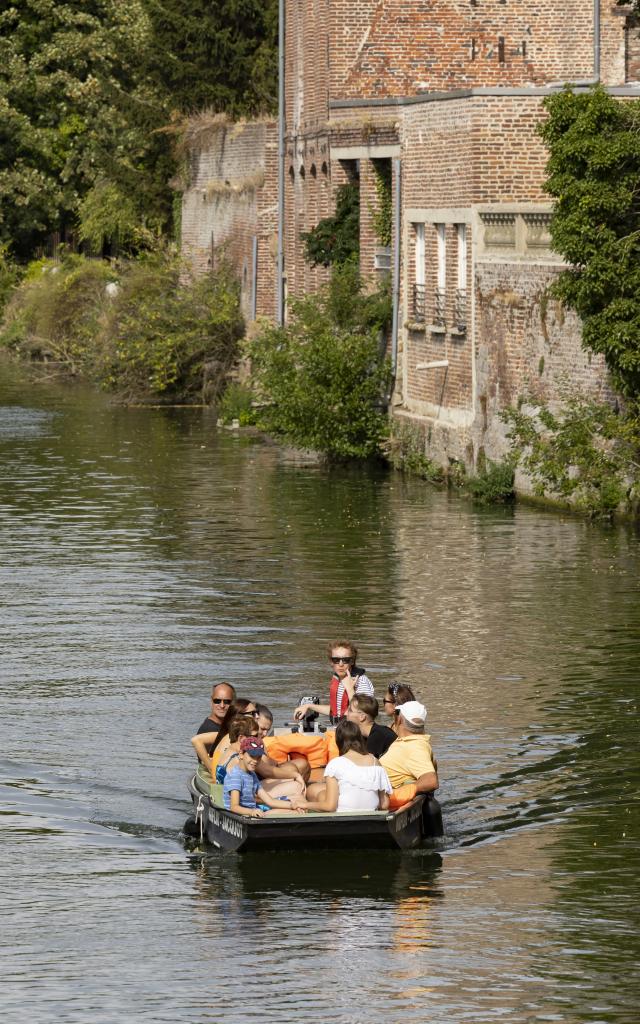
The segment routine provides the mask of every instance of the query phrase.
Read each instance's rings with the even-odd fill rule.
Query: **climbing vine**
[[[350,182],[340,187],[337,192],[335,214],[319,221],[317,225],[308,232],[300,233],[305,246],[305,257],[312,266],[320,265],[326,267],[334,265],[341,266],[358,259],[359,251],[359,228],[360,198],[359,187],[356,182]]]
[[[580,316],[583,324],[583,346],[604,356],[616,389],[629,400],[640,398],[640,101],[620,102],[609,96],[601,86],[586,93],[575,94],[568,88],[544,101],[548,117],[539,130],[550,152],[545,189],[555,200],[551,229],[554,250],[566,258],[570,268],[560,274],[553,287],[554,295]]]
[[[380,245],[390,247],[392,239],[392,176],[390,160],[374,160],[373,164],[375,173],[375,184],[377,205],[373,213],[373,225],[375,233]]]

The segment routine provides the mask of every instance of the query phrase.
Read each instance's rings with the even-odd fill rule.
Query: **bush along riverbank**
[[[163,249],[128,261],[104,261],[71,254],[58,262],[47,260],[32,262],[6,302],[0,337],[1,344],[24,359],[40,362],[113,391],[124,401],[216,401],[238,356],[238,345],[244,327],[239,305],[239,289],[230,271],[224,265],[214,274],[195,279],[188,277],[175,254]]]

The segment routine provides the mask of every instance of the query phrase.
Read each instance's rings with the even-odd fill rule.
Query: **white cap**
[[[418,701],[412,700],[400,705],[395,708],[407,721],[416,724],[425,722],[427,717],[427,710],[425,706]]]

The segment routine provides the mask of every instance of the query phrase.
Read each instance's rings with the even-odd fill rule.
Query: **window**
[[[436,224],[437,240],[437,285],[434,298],[434,325],[443,326],[445,322],[446,278],[446,224]]]
[[[413,315],[416,322],[420,323],[424,322],[425,316],[425,224],[414,224],[415,240],[415,273]]]
[[[457,329],[461,331],[466,330],[467,315],[467,224],[457,224],[456,228],[457,242],[457,286],[455,298],[454,318]]]

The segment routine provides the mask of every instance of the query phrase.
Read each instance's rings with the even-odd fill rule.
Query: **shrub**
[[[191,396],[202,390],[204,381],[212,375],[218,380],[223,380],[236,359],[238,342],[244,328],[239,306],[239,288],[229,269],[224,265],[214,274],[180,283],[180,265],[176,259],[161,253],[142,257],[129,265],[121,277],[120,288],[106,315],[101,348],[104,354],[100,377],[106,385],[134,397],[150,393],[173,398]]]
[[[357,268],[347,265],[333,274],[331,283],[318,294],[292,302],[292,322],[284,328],[268,327],[254,339],[250,348],[256,385],[267,404],[261,411],[260,419],[265,428],[298,444],[339,458],[368,457],[378,453],[387,432],[385,398],[390,382],[390,364],[381,354],[381,335],[389,316],[389,305],[384,297],[363,295]]]
[[[250,388],[237,382],[230,382],[223,393],[218,409],[218,415],[220,420],[227,425],[237,420],[241,426],[248,426],[256,423],[258,418],[253,405],[253,394]]]
[[[621,413],[607,404],[573,396],[566,399],[562,409],[554,414],[546,407],[538,405],[526,411],[524,407],[506,409],[503,419],[510,424],[509,436],[514,454],[531,477],[536,495],[565,499],[592,517],[608,517],[621,507],[633,508],[639,493],[637,478],[640,458],[640,433],[637,412],[631,407]]]
[[[511,501],[515,498],[514,487],[515,459],[509,458],[500,463],[494,463],[488,460],[481,467],[479,472],[474,476],[466,477],[462,485],[468,494],[479,504],[492,504]]]
[[[68,255],[59,265],[49,260],[38,261],[28,267],[23,281],[8,304],[0,339],[4,344],[15,348],[23,355],[33,358],[52,359],[63,364],[72,374],[91,376],[97,349],[96,341],[100,331],[100,321],[104,303],[106,284],[114,280],[114,269],[102,261],[87,260],[80,256]]]
[[[31,266],[7,307],[0,342],[31,358],[55,359],[73,372],[129,397],[162,396],[177,399],[200,393],[215,399],[234,361],[243,326],[237,283],[224,265],[215,275],[180,281],[181,266],[176,258],[165,252],[158,252],[118,264],[76,256],[67,256],[60,265],[45,260]],[[107,285],[118,283],[114,294],[108,294]]]

